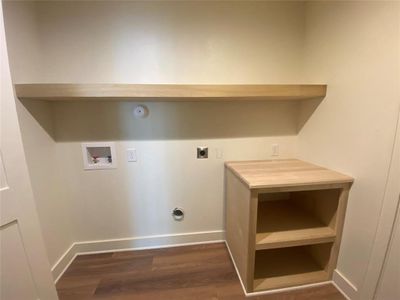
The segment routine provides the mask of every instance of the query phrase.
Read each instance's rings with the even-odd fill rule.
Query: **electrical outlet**
[[[130,148],[128,149],[127,150],[127,161],[130,162],[135,162],[137,161],[137,157],[136,150],[135,148]]]
[[[207,159],[208,157],[208,147],[197,147],[197,158],[200,159]]]
[[[279,144],[273,144],[272,147],[272,156],[279,156]]]

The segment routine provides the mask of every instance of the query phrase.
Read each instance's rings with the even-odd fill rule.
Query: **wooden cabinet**
[[[336,266],[349,190],[353,181],[351,177],[308,163],[295,159],[285,160],[226,162],[226,238],[229,249],[244,286],[248,292],[275,289],[330,280]]]

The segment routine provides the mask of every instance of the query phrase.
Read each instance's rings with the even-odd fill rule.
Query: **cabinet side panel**
[[[249,253],[248,244],[249,238],[250,204],[250,191],[232,172],[226,169],[226,239],[243,283],[248,291],[250,287],[248,284],[248,279],[251,274],[248,274],[248,259]]]
[[[331,256],[327,266],[327,271],[329,275],[329,278],[332,278],[333,272],[336,267],[338,258],[342,235],[346,211],[348,199],[349,191],[351,184],[344,186],[340,193],[336,219],[335,226],[336,238],[331,251]]]
[[[291,197],[296,205],[309,212],[320,221],[334,230],[336,226],[338,203],[339,205],[339,198],[341,193],[341,189],[336,189],[316,190],[310,191],[292,192]]]

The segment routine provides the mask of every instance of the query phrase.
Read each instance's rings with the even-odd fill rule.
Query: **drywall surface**
[[[399,42],[400,2],[349,2],[309,2],[306,7],[305,78],[311,81],[317,80],[328,84],[328,93],[326,97],[299,133],[299,154],[301,158],[341,171],[354,177],[355,181],[350,194],[342,245],[338,265],[338,270],[357,287],[361,287],[368,263],[372,245],[380,214],[394,139],[396,120],[400,103],[399,84],[400,80],[399,67]]]
[[[121,102],[103,102],[36,104],[26,101],[20,109],[21,124],[33,182],[46,243],[52,264],[69,242],[68,224],[64,219],[68,215],[74,241],[86,241],[154,235],[224,230],[223,162],[227,160],[276,158],[271,156],[272,144],[279,143],[281,157],[296,157],[298,105],[289,102],[257,103],[147,103],[150,113],[147,119],[134,119],[131,112],[137,103]],[[304,5],[300,2],[110,2],[85,2],[5,2],[6,23],[14,83],[53,82],[98,83],[106,82],[131,83],[231,83],[297,83],[301,78],[301,52],[304,35]],[[80,143],[89,141],[116,141],[118,169],[108,170],[84,171]],[[210,151],[208,160],[196,160],[196,146],[208,146]],[[185,219],[180,222],[173,221],[171,211],[176,205],[185,209]],[[137,163],[127,163],[126,148],[136,147],[138,159]],[[62,181],[62,185],[55,185],[46,190],[45,182],[49,179]],[[18,32],[30,29],[29,39],[24,39]],[[45,110],[50,111],[51,120],[45,117]],[[31,50],[39,55],[31,58]],[[31,27],[26,20],[34,22]]]
[[[42,62],[42,54],[40,50],[40,38],[38,34],[38,24],[35,11],[36,9],[36,3],[33,1],[3,1],[3,6],[4,20],[6,32],[7,45],[9,54],[9,62],[14,84],[17,77],[22,82],[30,82],[35,78],[39,78],[43,70],[39,67]]]
[[[165,234],[223,230],[224,226],[224,169],[223,164],[225,160],[265,159],[273,143],[279,143],[282,157],[294,157],[297,138],[293,137],[250,138],[152,141],[121,141],[117,143],[117,169],[90,171],[84,171],[80,143],[72,142],[61,142],[56,144],[64,161],[63,174],[68,180],[68,195],[73,209],[72,218],[78,241],[138,237]],[[195,159],[197,146],[209,146],[209,157],[206,161]],[[174,221],[171,214],[174,207],[182,207],[186,213],[183,221]],[[138,162],[126,162],[126,148],[135,148],[137,152]],[[223,151],[223,158],[217,159],[217,149]]]
[[[53,103],[54,123],[54,133],[48,132],[59,142],[95,140],[167,140],[208,139],[274,136],[289,136],[297,134],[297,117],[299,109],[299,104],[288,101],[266,102],[216,102],[150,103],[120,102],[69,102]],[[133,112],[138,103],[146,106],[149,112],[146,118],[135,118]],[[270,155],[270,149],[264,149],[266,155]],[[45,123],[37,116],[39,122]]]
[[[300,46],[303,40],[303,3],[295,2],[252,2],[246,1],[224,2],[170,1],[166,2],[150,1],[84,1],[80,2],[60,1],[38,1],[33,8],[36,24],[40,59],[35,63],[27,56],[20,58],[27,63],[14,64],[14,81],[19,83],[26,82],[59,82],[98,83],[107,82],[130,83],[260,83],[291,83],[300,79],[301,55]],[[6,14],[10,10],[20,9],[21,4],[5,3]],[[19,30],[8,25],[8,29],[16,31],[13,38],[25,43],[18,34]],[[26,72],[26,66],[38,70],[30,77]],[[19,17],[15,11],[11,17]]]
[[[58,163],[61,170],[64,184],[72,211],[71,218],[77,241],[99,240],[149,236],[154,235],[224,230],[224,160],[236,160],[276,158],[272,156],[272,144],[279,144],[280,158],[296,156],[296,113],[299,107],[289,102],[265,103],[252,102],[248,103],[145,103],[150,113],[146,119],[133,118],[133,109],[139,103],[129,102],[110,102],[96,103],[88,101],[81,103],[52,103],[54,130],[58,157],[62,158]],[[83,171],[81,141],[116,141],[117,151],[117,168],[109,170]],[[185,219],[180,222],[173,221],[171,213],[174,207],[182,207],[185,211]],[[208,146],[210,158],[201,161],[196,158],[197,146]],[[130,148],[136,148],[138,162],[127,162],[126,151]]]
[[[17,100],[17,109],[26,157],[40,222],[50,264],[53,265],[65,251],[74,241],[71,223],[71,219],[69,201],[66,197],[65,190],[66,186],[61,177],[62,171],[59,167],[59,163],[63,158],[58,155],[56,149],[56,144],[47,131],[51,132],[52,124],[52,116],[50,104],[43,102],[32,104],[27,102],[25,107]],[[36,116],[41,122],[40,124],[33,118],[32,114]],[[47,130],[45,130],[40,126],[44,126]]]

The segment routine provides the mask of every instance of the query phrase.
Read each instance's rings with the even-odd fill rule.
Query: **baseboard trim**
[[[185,233],[148,236],[128,238],[101,240],[78,242],[73,243],[52,267],[51,271],[56,284],[77,255],[82,255],[100,253],[148,249],[174,247],[221,242],[225,242],[225,232],[221,230],[216,231],[209,231]]]
[[[56,283],[75,258],[76,257],[75,244],[76,243],[72,243],[71,245],[64,253],[56,262],[51,269],[51,271],[53,278],[55,282]]]
[[[354,300],[358,299],[358,291],[357,287],[350,282],[340,271],[336,270],[335,270],[333,274],[333,278],[332,282],[337,289],[349,300]]]

